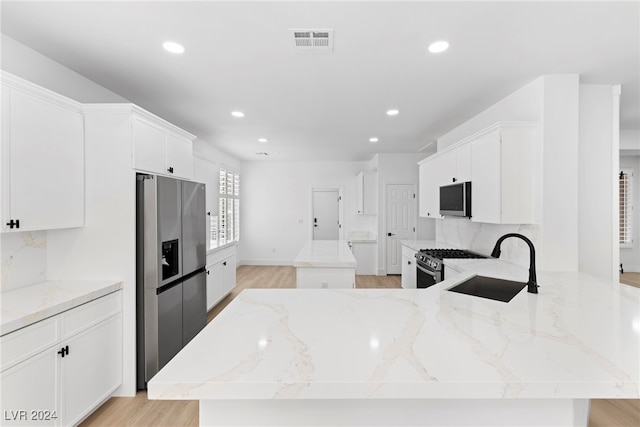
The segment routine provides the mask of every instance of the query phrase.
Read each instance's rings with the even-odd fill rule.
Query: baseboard
[[[244,265],[265,266],[292,266],[293,262],[290,260],[258,260],[252,259],[254,260],[241,260],[240,265]]]

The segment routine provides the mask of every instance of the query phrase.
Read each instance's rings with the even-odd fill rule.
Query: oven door
[[[441,281],[442,281],[442,273],[439,271],[433,271],[420,265],[420,263],[416,263],[416,288],[427,288]]]

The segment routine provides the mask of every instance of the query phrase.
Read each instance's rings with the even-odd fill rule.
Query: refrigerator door
[[[182,300],[183,282],[165,290],[158,294],[157,299],[157,338],[158,364],[156,372],[147,372],[147,379],[149,379],[180,351],[182,347],[183,312],[185,308],[183,308]]]
[[[160,286],[166,285],[178,279],[182,276],[184,270],[183,265],[181,229],[182,189],[181,181],[176,179],[158,176],[156,177],[157,185],[158,244],[159,245],[161,272]]]
[[[183,282],[182,304],[183,306],[182,331],[182,345],[184,346],[204,328],[206,324],[206,272],[202,271]]]
[[[205,266],[206,262],[207,232],[207,222],[205,200],[205,185],[201,183],[182,181],[182,270],[185,275]]]

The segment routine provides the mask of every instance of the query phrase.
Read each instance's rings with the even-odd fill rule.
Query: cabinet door
[[[456,154],[455,150],[450,150],[438,156],[434,159],[434,163],[438,172],[436,177],[438,182],[438,186],[448,185],[453,183],[457,181],[456,160]]]
[[[501,223],[501,197],[501,144],[500,131],[496,130],[482,136],[471,142],[472,174],[472,220],[476,222],[493,223]]]
[[[59,357],[57,353],[59,349],[55,347],[42,352],[28,359],[5,371],[0,375],[1,389],[1,407],[0,412],[3,417],[2,426],[24,426],[28,425],[49,426],[62,425],[61,412],[58,407],[59,397],[59,388],[58,377]]]
[[[223,295],[228,294],[235,287],[236,281],[236,259],[235,255],[226,258],[222,263],[223,269]]]
[[[207,311],[211,310],[222,298],[224,295],[223,289],[224,271],[222,261],[214,264],[207,266],[207,276],[206,280],[207,292]]]
[[[166,167],[166,151],[165,130],[137,118],[133,118],[132,125],[132,134],[133,168],[139,170],[143,171],[163,174],[167,174]]]
[[[421,164],[419,167],[419,213],[420,217],[439,218],[439,211],[438,207],[439,201],[439,184],[437,180],[435,163],[434,159]]]
[[[404,289],[409,289],[416,288],[416,275],[415,256],[412,260],[410,257],[403,255],[402,260],[402,269],[401,284]]]
[[[2,221],[3,231],[23,231],[75,227],[82,226],[84,222],[84,151],[83,120],[80,112],[73,111],[48,100],[16,90],[3,90],[5,112],[3,122],[8,124],[2,139],[3,198]],[[19,228],[10,228],[5,224],[11,220],[19,221]]]
[[[357,214],[364,214],[364,173],[359,173],[356,180],[357,185],[356,192],[357,190],[357,195],[356,199],[357,203]]]
[[[466,182],[471,180],[471,145],[467,143],[455,149],[456,169],[456,178],[457,182]]]
[[[122,335],[121,314],[108,319],[85,331],[75,336],[64,343],[69,349],[68,354],[61,358],[61,410],[64,416],[64,425],[75,425],[89,412],[110,396],[113,391],[122,384]]]
[[[165,169],[170,175],[181,178],[192,179],[194,174],[194,167],[192,151],[192,143],[190,140],[179,138],[172,134],[168,133],[166,135],[166,167]]]

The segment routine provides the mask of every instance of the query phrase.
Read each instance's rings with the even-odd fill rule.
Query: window
[[[240,179],[239,174],[221,168],[219,172],[219,185],[218,216],[211,216],[211,247],[215,248],[235,241],[239,241],[240,233],[240,202],[239,198],[240,186]]]
[[[632,182],[633,172],[629,169],[624,169],[620,172],[619,179],[619,242],[621,247],[630,247],[632,243],[632,215],[633,209],[632,200]]]

